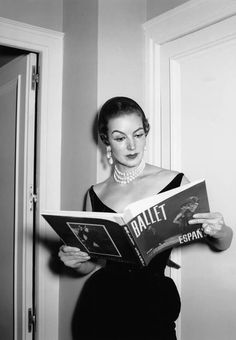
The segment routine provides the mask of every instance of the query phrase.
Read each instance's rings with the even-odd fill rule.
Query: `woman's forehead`
[[[111,131],[116,130],[123,131],[130,130],[135,130],[139,128],[143,128],[143,124],[142,119],[138,113],[131,113],[129,114],[123,114],[117,117],[113,117],[109,119],[108,124],[108,129]]]

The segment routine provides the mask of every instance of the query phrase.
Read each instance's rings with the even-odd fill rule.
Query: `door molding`
[[[236,5],[235,1],[229,0],[191,0],[154,18],[144,23],[143,27],[146,35],[148,35],[159,45],[176,39],[205,27],[223,20],[235,14],[236,12]]]
[[[165,167],[170,167],[170,159],[171,155],[166,156],[166,152],[170,154],[170,150],[165,150],[163,146],[163,138],[162,134],[163,118],[161,112],[161,95],[160,72],[160,54],[162,45],[213,24],[230,17],[236,14],[236,2],[231,0],[191,0],[184,4],[162,14],[144,23],[143,28],[145,35],[145,108],[148,113],[148,118],[153,129],[154,133],[150,133],[148,140],[147,160],[157,165]],[[181,164],[177,158],[172,158],[171,163],[176,170],[181,169]],[[178,138],[178,132],[175,137]],[[171,144],[174,145],[173,139]],[[172,64],[172,67],[177,66]]]
[[[39,211],[49,209],[60,209],[61,163],[61,127],[62,105],[62,84],[63,62],[63,33],[34,26],[0,17],[0,44],[22,49],[39,54],[40,76],[41,77],[38,104],[39,125],[38,138],[39,142],[38,150],[39,154],[38,175],[39,192],[36,222],[38,227],[37,231],[39,239],[44,240],[51,236],[48,230],[46,224],[40,216]],[[59,295],[59,277],[53,276],[48,267],[49,255],[43,246],[39,246],[36,254],[36,258],[38,269],[36,281],[38,289],[36,300],[37,308],[37,339],[58,339],[58,317]]]
[[[175,147],[180,145],[181,130],[180,121],[181,110],[179,101],[178,88],[176,88],[179,83],[180,72],[178,63],[173,59],[169,59],[169,66],[171,70],[170,91],[173,95],[170,99],[170,110],[169,117],[162,116],[161,97],[161,78],[160,80],[161,49],[164,44],[170,42],[231,17],[236,14],[236,2],[229,0],[222,1],[220,0],[192,0],[146,22],[143,26],[145,37],[145,109],[148,114],[149,121],[152,128],[148,140],[147,161],[156,165],[176,170],[181,171],[181,151]],[[170,269],[169,274],[175,282],[181,293],[181,271],[174,269]],[[172,260],[181,265],[181,250],[177,249],[172,252]],[[178,339],[181,338],[180,321],[177,326]],[[168,127],[170,134],[164,133]]]

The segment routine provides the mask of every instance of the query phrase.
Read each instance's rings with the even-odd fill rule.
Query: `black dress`
[[[79,340],[164,340],[176,340],[175,323],[180,311],[180,298],[176,286],[171,278],[164,276],[164,271],[170,255],[171,249],[163,252],[155,257],[146,268],[138,268],[133,265],[109,261],[105,267],[97,271],[86,281],[81,294],[75,311],[72,325],[73,329],[74,339]],[[91,186],[89,190],[93,211],[114,212],[101,202]],[[180,185],[183,176],[180,172],[161,192],[172,189]]]

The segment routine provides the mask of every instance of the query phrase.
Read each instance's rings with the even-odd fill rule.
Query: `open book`
[[[192,218],[193,214],[199,212],[209,212],[209,206],[205,181],[199,180],[182,186],[135,202],[128,205],[125,209],[123,213],[91,212],[79,211],[48,211],[42,212],[42,215],[55,231],[66,245],[75,246],[86,252],[93,258],[102,258],[140,264],[143,266],[148,265],[154,256],[167,249],[194,242],[205,237],[201,225],[192,225],[188,224],[188,220]]]

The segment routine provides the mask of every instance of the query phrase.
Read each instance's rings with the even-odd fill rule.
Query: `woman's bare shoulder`
[[[161,178],[164,179],[173,179],[178,173],[178,171],[175,171],[164,168],[149,164],[148,163],[146,167],[147,169],[147,175],[154,177],[156,179],[157,176],[159,180]]]
[[[180,173],[179,171],[171,170],[164,168],[148,164],[147,167],[147,174],[150,179],[153,183],[157,183],[158,187],[163,185],[163,186],[168,184],[170,182]],[[189,182],[185,175],[183,175],[182,181],[181,183],[182,185],[187,183]]]
[[[93,185],[93,189],[95,193],[99,196],[101,196],[104,191],[106,191],[106,189],[108,186],[110,179],[109,177],[107,180],[106,178],[106,180]]]

